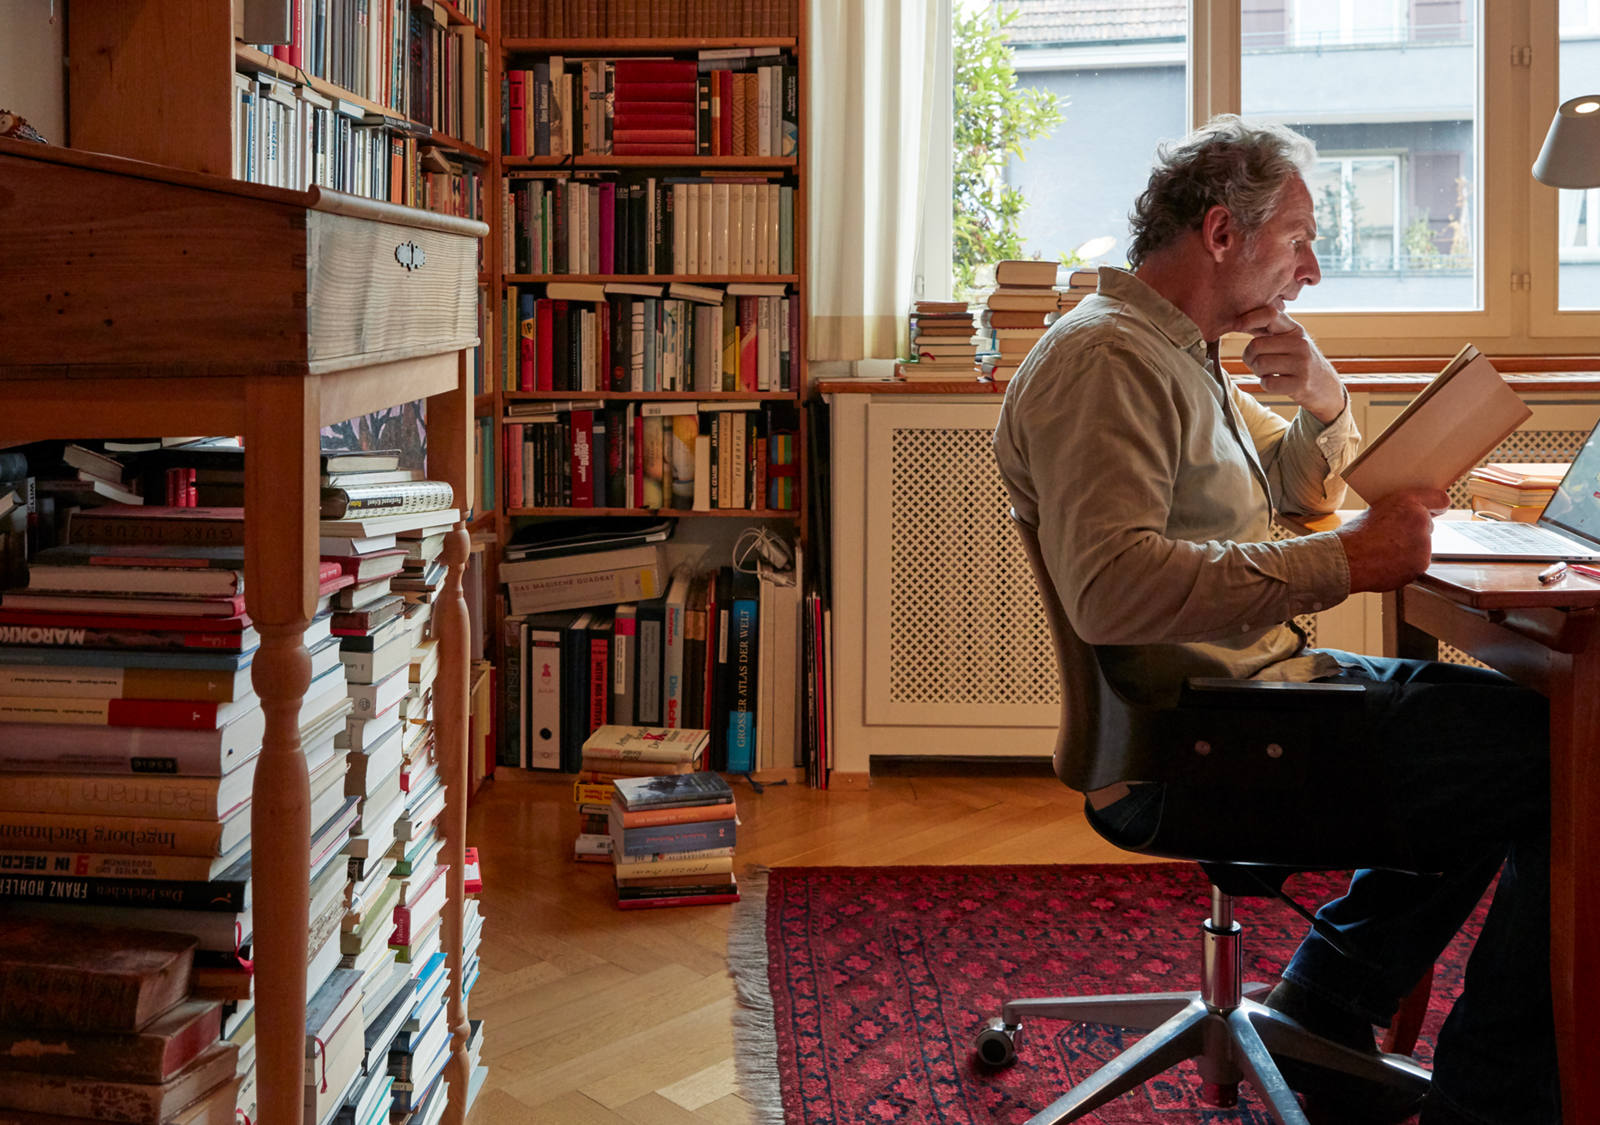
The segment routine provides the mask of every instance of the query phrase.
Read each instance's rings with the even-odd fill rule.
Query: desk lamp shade
[[[1540,153],[1532,168],[1533,175],[1540,183],[1559,188],[1581,189],[1600,186],[1600,94],[1588,94],[1569,99],[1558,108]]]

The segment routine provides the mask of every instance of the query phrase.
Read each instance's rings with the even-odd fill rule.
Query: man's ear
[[[1219,263],[1230,250],[1236,249],[1240,241],[1240,232],[1228,208],[1220,204],[1210,207],[1203,217],[1200,232],[1203,247],[1207,255]]]

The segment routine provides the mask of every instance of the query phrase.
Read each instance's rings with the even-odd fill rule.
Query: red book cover
[[[618,111],[614,120],[613,141],[618,133],[625,133],[640,129],[669,129],[694,131],[696,124],[695,116],[690,107],[675,108],[668,110],[651,109]]]
[[[554,356],[553,351],[553,320],[554,308],[550,298],[540,298],[536,304],[537,375],[536,389],[540,391],[548,391],[553,389]]]
[[[728,69],[715,72],[720,91],[719,153],[723,155],[731,155],[735,152],[733,138],[733,72]]]
[[[625,85],[654,82],[687,82],[692,88],[698,73],[698,64],[692,60],[646,59],[618,59],[615,65],[615,87],[620,91]]]
[[[523,506],[522,471],[522,435],[523,423],[513,423],[505,425],[505,462],[507,507],[518,508]]]
[[[587,508],[596,506],[593,488],[593,411],[588,409],[570,411],[572,440],[571,451],[572,507]]]
[[[685,102],[680,99],[662,101],[632,100],[616,105],[613,116],[620,118],[625,112],[628,116],[663,115],[678,118],[686,117],[695,118],[697,110],[694,104]]]
[[[729,893],[669,897],[619,899],[616,904],[620,910],[631,910],[669,907],[725,904],[738,902],[741,898],[737,892]]]
[[[106,703],[106,725],[122,727],[143,727],[167,729],[214,730],[219,726],[217,703],[177,700],[108,699]]]
[[[655,142],[673,144],[692,142],[694,138],[693,124],[675,125],[669,122],[646,121],[633,124],[625,128],[619,127],[614,136],[614,142],[639,144]]]
[[[589,728],[587,734],[606,724],[609,693],[609,642],[605,633],[591,636],[590,669]]]
[[[619,141],[614,143],[614,155],[694,155],[696,148],[695,143],[691,141],[686,143],[644,142],[627,142]]]
[[[518,327],[518,390],[531,391],[537,387],[537,352],[539,337],[537,322],[537,304],[534,305],[534,316],[520,321]]]
[[[509,127],[509,144],[506,155],[513,156],[526,156],[524,140],[526,135],[526,91],[527,71],[513,69],[507,72],[507,92]]]
[[[625,85],[618,81],[613,92],[613,113],[641,102],[673,102],[693,108],[695,104],[696,82],[692,78],[686,82],[642,82]]]
[[[750,391],[757,390],[758,356],[758,298],[753,296],[738,296],[737,316],[739,347],[738,379],[742,389]]]

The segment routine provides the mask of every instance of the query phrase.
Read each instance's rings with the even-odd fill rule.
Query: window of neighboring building
[[[1586,190],[1563,190],[1558,193],[1558,307],[1564,310],[1600,310],[1600,187]],[[1562,0],[1560,8],[1559,103],[1586,93],[1600,93],[1600,0]]]
[[[1400,232],[1396,219],[1399,213],[1400,161],[1398,156],[1369,156],[1321,157],[1308,183],[1315,205],[1318,225],[1317,254],[1325,278],[1332,274],[1389,273],[1402,266]]]

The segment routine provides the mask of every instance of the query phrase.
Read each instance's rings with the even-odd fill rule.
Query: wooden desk
[[[295,1125],[303,1118],[309,904],[309,781],[297,723],[311,665],[302,640],[316,603],[320,427],[396,403],[427,400],[429,474],[452,483],[460,508],[471,507],[471,399],[465,384],[463,350],[477,344],[474,304],[479,223],[323,191],[291,192],[105,156],[0,139],[0,273],[11,288],[0,322],[0,446],[38,440],[190,434],[240,434],[245,441],[245,582],[247,611],[262,638],[251,676],[265,714],[265,733],[251,796],[258,1121]],[[442,935],[451,980],[446,1015],[453,1038],[447,1123],[464,1120],[469,1068],[461,957],[469,621],[461,587],[469,536],[459,522],[443,544],[448,573],[432,618],[441,656],[434,701],[439,771],[446,785],[447,893]]]
[[[1600,1075],[1594,1031],[1582,1032],[1582,1013],[1600,1006],[1600,821],[1600,800],[1600,648],[1600,582],[1573,572],[1560,583],[1542,587],[1535,578],[1543,564],[1436,563],[1421,579],[1406,588],[1384,595],[1385,651],[1393,655],[1428,658],[1437,655],[1437,643],[1443,640],[1547,696],[1551,711],[1551,967],[1555,1020],[1560,1052],[1564,1122],[1570,1125],[1600,1124]]]

